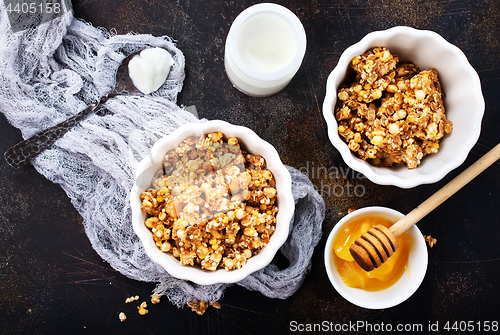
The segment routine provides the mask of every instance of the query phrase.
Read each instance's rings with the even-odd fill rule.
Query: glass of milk
[[[280,5],[268,3],[261,3],[247,8],[236,17],[229,31],[225,46],[225,68],[227,75],[233,86],[247,95],[261,97],[272,95],[280,91],[288,84],[300,67],[306,48],[306,35],[303,27],[296,15],[286,8]]]

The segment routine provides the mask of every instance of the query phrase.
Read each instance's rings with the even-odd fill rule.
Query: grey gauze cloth
[[[72,10],[62,1],[63,15],[34,28],[13,32],[3,2],[0,2],[0,87],[0,109],[12,125],[20,129],[25,139],[76,114],[108,92],[113,86],[115,73],[120,63],[128,54],[147,47],[159,47],[167,49],[173,56],[175,63],[166,82],[157,92],[143,97],[121,96],[109,100],[104,106],[111,112],[104,116],[92,115],[75,127],[32,162],[36,170],[50,180],[61,185],[82,217],[86,234],[97,253],[115,269],[127,277],[137,280],[157,283],[155,294],[166,295],[176,306],[183,306],[189,301],[219,301],[228,284],[203,286],[171,277],[165,270],[149,259],[131,225],[131,211],[129,203],[129,192],[134,182],[135,167],[156,140],[170,133],[180,125],[189,122],[200,122],[196,117],[176,104],[177,94],[181,91],[184,78],[185,57],[171,38],[137,34],[117,35],[94,27],[73,17]],[[282,271],[272,264],[237,283],[245,288],[262,292],[265,296],[284,299],[290,296],[301,286],[310,266],[311,255],[322,234],[321,226],[325,215],[325,203],[307,177],[294,168],[288,167],[291,174],[296,208],[288,239],[280,250],[291,264]]]

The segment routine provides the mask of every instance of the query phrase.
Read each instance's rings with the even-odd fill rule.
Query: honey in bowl
[[[414,242],[413,238],[407,231],[397,238],[399,247],[390,258],[378,268],[368,272],[364,271],[354,260],[349,251],[350,245],[359,237],[375,225],[380,224],[389,227],[394,223],[386,217],[381,215],[375,216],[367,216],[355,219],[347,223],[338,233],[333,242],[331,251],[333,255],[334,264],[337,268],[342,281],[348,286],[354,288],[359,288],[368,291],[381,291],[388,288],[398,281],[408,267],[408,260],[410,251]]]

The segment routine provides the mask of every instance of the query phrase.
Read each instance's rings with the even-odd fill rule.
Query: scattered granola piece
[[[139,300],[139,296],[135,295],[137,296],[133,296],[126,298],[125,302],[128,303],[129,303]]]
[[[127,317],[124,312],[120,312],[119,314],[119,318],[121,322],[124,322],[127,318]]]
[[[157,293],[153,293],[153,295],[151,297],[151,303],[154,304],[158,304],[160,301],[161,296],[156,294]]]
[[[138,311],[140,315],[144,315],[148,314],[147,305],[147,304],[145,301],[141,303],[140,306],[137,307]]]
[[[437,239],[433,238],[431,237],[433,236],[427,235],[423,235],[423,236],[425,240],[431,248],[437,243]]]
[[[205,314],[204,313],[208,307],[208,306],[205,302],[201,301],[191,302],[193,301],[188,301],[187,306],[191,308],[192,311],[197,313],[199,315]]]
[[[191,301],[187,303],[187,306],[191,308],[192,311],[197,313],[199,315],[205,314],[204,313],[209,306],[211,306],[217,309],[220,309],[221,307],[219,303],[217,302],[216,302],[209,304],[207,302],[199,301]]]

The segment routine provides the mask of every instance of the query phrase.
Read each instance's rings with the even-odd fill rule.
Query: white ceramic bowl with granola
[[[137,168],[136,180],[130,195],[133,228],[140,239],[148,256],[174,277],[205,285],[237,282],[268,265],[287,238],[294,209],[290,175],[273,146],[259,137],[250,129],[216,120],[205,122],[185,124],[169,135],[157,141]]]
[[[462,52],[435,32],[404,27],[395,27],[388,30],[373,32],[365,36],[362,40],[345,50],[335,68],[328,77],[323,112],[327,125],[330,141],[340,153],[348,166],[364,175],[374,183],[409,188],[438,181],[463,162],[479,137],[484,106],[479,77]]]

